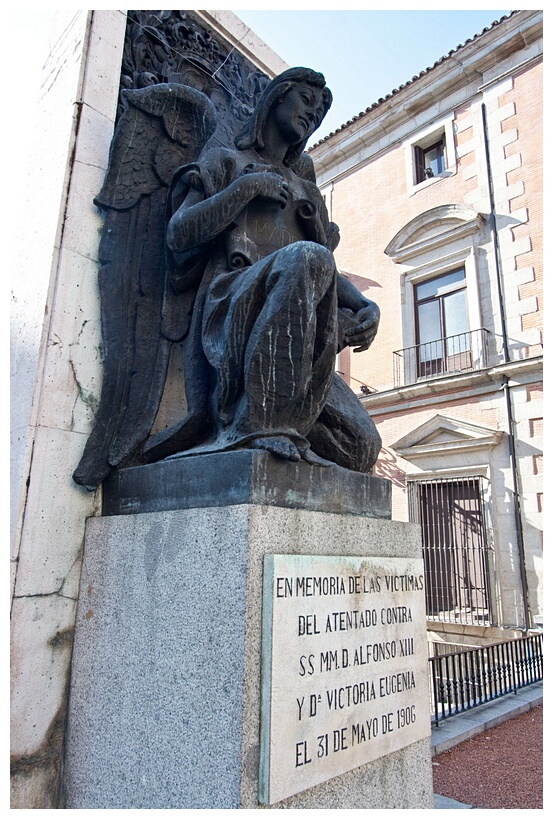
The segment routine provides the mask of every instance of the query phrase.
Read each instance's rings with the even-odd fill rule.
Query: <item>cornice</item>
[[[505,435],[503,431],[498,431],[495,435],[480,439],[468,440],[450,441],[433,444],[423,444],[404,448],[392,445],[389,447],[406,460],[412,461],[430,455],[437,454],[446,455],[453,452],[457,453],[462,452],[487,451],[496,446]]]
[[[486,369],[421,381],[400,387],[358,397],[364,407],[371,415],[378,409],[388,413],[395,404],[399,407],[406,402],[420,402],[423,406],[430,396],[441,397],[447,395],[452,401],[457,399],[451,394],[457,394],[460,398],[469,391],[476,389],[483,390],[487,387],[494,391],[501,388],[503,379],[527,379],[531,376],[543,378],[543,356],[511,362]]]
[[[450,204],[433,208],[418,215],[400,230],[392,239],[384,251],[395,263],[401,263],[410,258],[435,249],[456,240],[477,232],[485,222],[485,216],[463,205]],[[446,228],[439,233],[414,241],[410,241],[412,237],[424,229],[437,226]]]
[[[505,438],[505,431],[484,427],[454,418],[438,414],[415,429],[394,443],[390,444],[390,448],[406,460],[413,461],[433,454],[447,455],[453,453],[463,453],[479,451],[488,451],[499,444]],[[440,440],[433,440],[438,433],[442,434]],[[448,439],[443,436],[452,436]]]

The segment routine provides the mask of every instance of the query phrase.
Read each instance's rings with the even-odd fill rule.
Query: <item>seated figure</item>
[[[331,464],[362,472],[371,471],[381,447],[380,435],[355,395],[334,371],[336,354],[349,345],[358,353],[369,348],[377,332],[380,310],[337,271],[333,253],[339,239],[338,226],[330,222],[325,203],[316,185],[312,162],[302,150],[330,107],[332,97],[321,74],[305,68],[293,68],[270,81],[234,147],[213,147],[202,151],[196,161],[185,164],[175,171],[168,198],[167,246],[169,253],[169,283],[175,294],[186,295],[192,308],[185,350],[186,417],[175,426],[146,438],[135,461],[142,463],[173,457],[243,448],[266,450],[283,459]]]
[[[194,445],[194,452],[239,448],[262,448],[289,460],[328,461],[362,472],[370,471],[378,454],[381,438],[357,398],[334,372],[335,355],[348,344],[358,351],[368,349],[377,331],[379,312],[375,304],[365,298],[337,271],[332,252],[339,238],[336,226],[329,222],[326,207],[302,150],[330,107],[331,97],[321,74],[302,68],[284,72],[266,87],[245,132],[237,138],[237,149],[211,149],[196,162],[178,170],[172,193],[172,214],[168,226],[167,243],[175,258],[176,275],[182,288],[198,287],[191,333],[197,347],[186,358],[202,368],[199,404],[190,406],[187,422],[195,431],[204,418],[206,439]],[[208,246],[209,256],[199,282],[187,280],[191,252]],[[181,443],[185,444],[185,426],[179,425]]]

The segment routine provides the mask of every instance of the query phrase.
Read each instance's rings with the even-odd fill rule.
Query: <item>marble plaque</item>
[[[423,559],[336,556],[266,555],[264,559],[263,598],[261,730],[259,802],[271,804],[430,736],[428,666]]]

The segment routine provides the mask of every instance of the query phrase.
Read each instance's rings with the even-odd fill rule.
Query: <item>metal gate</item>
[[[490,579],[484,508],[482,493],[482,477],[472,477],[441,480],[408,481],[409,519],[421,524],[426,585],[426,605],[428,618],[445,622],[481,625],[491,625],[490,596]]]

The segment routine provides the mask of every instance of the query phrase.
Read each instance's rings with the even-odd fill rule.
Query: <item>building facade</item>
[[[375,473],[393,481],[393,518],[421,522],[427,578],[427,608],[430,643],[477,645],[500,640],[534,627],[542,615],[542,277],[542,12],[524,11],[509,14],[310,149],[332,218],[341,228],[341,242],[335,253],[339,269],[366,295],[379,304],[382,315],[379,333],[369,352],[359,356],[347,349],[338,358],[337,367],[373,418],[384,441]]]

